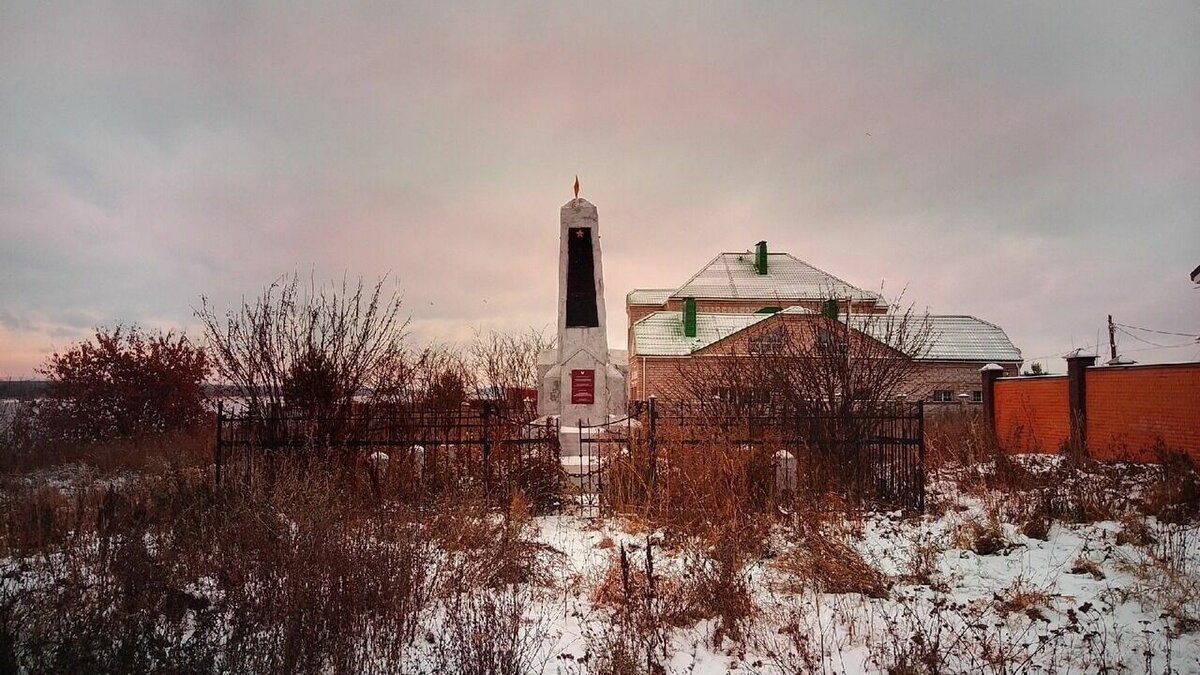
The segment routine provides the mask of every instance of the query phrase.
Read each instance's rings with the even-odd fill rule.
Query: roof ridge
[[[729,282],[732,295],[736,298],[740,299],[739,293],[727,260],[724,256],[719,256],[724,266],[727,278]]]
[[[712,258],[709,262],[702,266],[700,270],[693,275],[681,285],[672,290],[673,295],[677,293],[681,289],[687,286],[695,280],[720,258],[722,254],[718,254]]]
[[[973,320],[1001,330],[1003,330],[999,325],[994,323],[970,314],[926,314],[930,317],[947,318],[964,318]]]

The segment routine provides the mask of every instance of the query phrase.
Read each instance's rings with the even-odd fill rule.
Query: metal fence
[[[562,494],[557,423],[534,423],[531,410],[487,403],[449,408],[401,406],[357,406],[344,415],[322,417],[297,414],[266,416],[245,413],[230,415],[220,408],[217,417],[215,456],[217,485],[245,485],[253,482],[277,459],[342,461],[361,466],[378,491],[403,499],[426,499],[453,493],[477,493],[492,501],[504,501],[518,490],[539,512],[558,511]]]
[[[594,425],[579,420],[574,427],[564,427],[562,454],[565,462],[577,456],[569,482],[585,496],[579,500],[585,513],[605,512],[617,502],[650,504],[662,498],[686,450],[710,453],[713,460],[733,458],[743,468],[754,500],[762,504],[788,505],[795,500],[832,492],[865,507],[923,511],[925,498],[924,411],[922,402],[886,403],[854,406],[839,415],[797,411],[781,405],[659,400],[634,403],[625,419]]]
[[[218,410],[216,454],[217,483],[252,482],[266,463],[277,457],[341,456],[363,465],[377,488],[389,495],[414,499],[474,491],[497,503],[519,492],[539,513],[563,512],[592,517],[634,504],[653,504],[680,474],[685,452],[743,456],[750,488],[761,503],[782,504],[831,492],[868,507],[923,511],[925,489],[923,404],[894,403],[855,407],[840,415],[821,415],[772,405],[648,400],[631,404],[627,417],[594,425],[585,420],[534,421],[534,410],[487,403],[448,409],[393,406],[364,406],[335,417],[230,415]]]

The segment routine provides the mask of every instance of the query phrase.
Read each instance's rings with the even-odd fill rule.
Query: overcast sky
[[[576,174],[600,214],[611,344],[625,344],[624,294],[634,287],[676,287],[720,251],[745,250],[761,239],[861,287],[898,293],[930,312],[970,314],[1000,324],[1025,355],[1061,372],[1061,353],[1096,342],[1109,312],[1123,325],[1200,335],[1200,293],[1187,278],[1200,261],[1200,3],[890,3],[802,7],[795,3],[402,3],[306,5],[229,2],[0,3],[0,377],[28,376],[47,353],[86,336],[93,325],[126,322],[196,331],[192,310],[203,293],[225,308],[297,268],[324,278],[391,273],[404,289],[416,340],[464,338],[473,327],[552,326],[555,320],[558,216]],[[1119,334],[1122,351],[1141,361],[1200,359],[1200,346],[1187,337],[1131,331],[1145,342]]]

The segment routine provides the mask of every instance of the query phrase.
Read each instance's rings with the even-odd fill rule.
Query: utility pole
[[[1115,329],[1112,315],[1108,314],[1108,329],[1110,348],[1110,354],[1111,362],[1117,362],[1117,350],[1115,340]]]

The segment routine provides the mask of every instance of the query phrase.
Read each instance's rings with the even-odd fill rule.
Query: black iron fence
[[[217,416],[215,456],[217,485],[246,485],[259,478],[280,457],[301,461],[341,462],[362,470],[377,491],[390,497],[418,500],[454,493],[476,493],[492,501],[502,501],[519,491],[540,513],[559,510],[562,492],[557,423],[536,423],[530,410],[490,404],[445,408],[402,406],[357,406],[345,414],[332,416],[228,414],[220,407]]]
[[[578,435],[564,434],[563,457],[577,454],[583,459],[576,483],[592,487],[595,493],[589,505],[605,511],[615,506],[650,505],[665,498],[664,492],[678,488],[682,472],[702,470],[704,461],[733,462],[743,474],[740,483],[751,501],[761,506],[788,506],[795,501],[832,493],[864,507],[923,511],[925,506],[924,413],[922,402],[855,405],[838,414],[794,410],[781,405],[656,400],[635,404],[626,420],[591,426],[580,424]]]
[[[923,511],[925,490],[923,405],[919,402],[855,406],[835,415],[793,410],[779,405],[667,401],[634,402],[625,418],[592,425],[586,420],[535,421],[533,410],[485,404],[446,409],[397,406],[363,406],[334,417],[295,415],[261,416],[218,412],[216,458],[217,483],[253,482],[265,464],[278,457],[341,457],[362,467],[380,493],[413,500],[472,490],[496,502],[520,493],[539,512],[571,512],[590,517],[625,508],[652,505],[677,488],[688,462],[736,461],[742,486],[757,505],[784,505],[830,493],[867,507]],[[715,484],[700,487],[711,490],[727,489]]]

